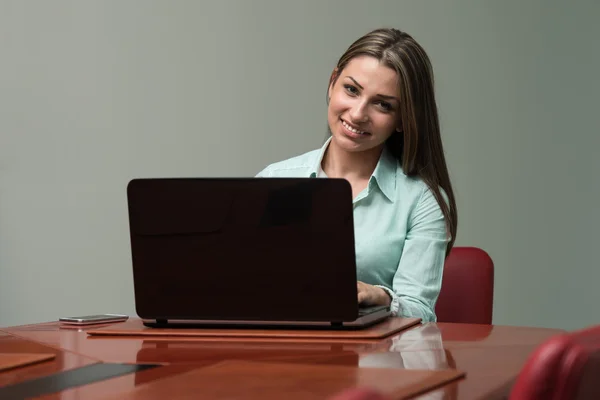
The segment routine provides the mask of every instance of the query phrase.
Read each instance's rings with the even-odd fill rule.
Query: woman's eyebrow
[[[388,95],[378,94],[377,96],[382,98],[384,99],[395,100],[399,102],[399,100],[397,97]],[[363,86],[358,83],[352,76],[346,76],[354,82],[356,86],[357,86],[362,90],[364,90]]]

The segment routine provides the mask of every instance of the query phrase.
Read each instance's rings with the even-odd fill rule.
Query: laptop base
[[[293,329],[320,330],[358,330],[367,328],[384,321],[392,315],[388,307],[383,306],[379,307],[374,307],[370,312],[360,316],[356,320],[347,322],[337,321],[328,322],[324,321],[280,321],[216,320],[174,319],[142,319],[143,325],[147,327],[156,328],[185,329],[261,329],[270,330]]]

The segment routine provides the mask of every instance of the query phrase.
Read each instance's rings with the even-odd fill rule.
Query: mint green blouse
[[[441,286],[446,247],[449,239],[442,211],[429,188],[421,179],[405,175],[398,160],[385,149],[382,154],[366,188],[353,199],[356,261],[358,280],[380,287],[392,297],[391,310],[396,316],[421,318],[425,322],[436,321],[435,306]],[[258,173],[255,177],[324,177],[321,167],[321,161],[331,138],[321,148],[289,159],[271,164]]]

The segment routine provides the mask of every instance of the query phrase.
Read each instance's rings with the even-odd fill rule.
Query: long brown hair
[[[450,239],[446,254],[447,256],[454,245],[457,229],[457,215],[455,199],[448,171],[442,144],[437,106],[435,98],[433,70],[429,57],[421,46],[408,34],[396,29],[381,28],[371,31],[354,42],[339,59],[336,69],[337,73],[332,82],[334,85],[341,72],[351,59],[360,56],[372,56],[398,73],[401,92],[400,116],[402,125],[402,132],[394,132],[385,144],[389,150],[400,162],[406,176],[418,176],[427,184],[439,205],[445,218],[447,230]],[[447,198],[447,204],[442,194],[442,189]]]

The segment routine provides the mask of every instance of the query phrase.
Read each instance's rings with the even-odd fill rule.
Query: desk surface
[[[86,334],[86,328],[63,328],[55,322],[0,329],[0,353],[54,353],[57,357],[48,361],[11,370],[0,372],[0,387],[55,373],[101,363],[156,364],[160,366],[64,390],[58,394],[45,396],[44,399],[88,399],[121,394],[150,382],[231,360],[323,366],[349,366],[357,368],[383,367],[392,369],[431,370],[457,369],[466,372],[466,377],[418,397],[420,399],[462,399],[491,398],[505,394],[532,350],[543,341],[562,331],[551,329],[503,326],[438,323],[421,324],[384,339],[376,340],[323,340],[204,338],[92,337]]]

